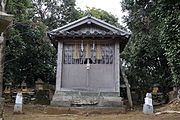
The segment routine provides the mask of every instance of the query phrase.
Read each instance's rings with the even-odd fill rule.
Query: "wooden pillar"
[[[58,42],[58,47],[57,60],[57,66],[56,79],[56,91],[60,91],[62,80],[62,60],[63,62],[62,57],[63,51],[62,53],[63,49],[63,43],[62,42]]]
[[[120,92],[120,66],[119,68],[120,64],[120,51],[119,53],[120,50],[119,45],[119,41],[116,41],[115,44],[115,62],[114,60],[115,64],[114,62],[115,66],[115,90],[116,92]]]

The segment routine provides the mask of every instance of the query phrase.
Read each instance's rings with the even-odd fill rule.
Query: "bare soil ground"
[[[174,99],[164,106],[159,108],[159,109],[156,110],[158,111],[164,111],[171,110],[176,111],[180,111],[180,100],[179,100],[176,98]]]
[[[180,114],[166,114],[156,115],[154,114],[150,115],[146,115],[142,113],[142,109],[138,110],[131,111],[124,113],[117,114],[119,113],[111,114],[49,114],[47,111],[47,106],[39,105],[24,105],[24,110],[23,108],[24,114],[13,114],[13,105],[6,104],[5,106],[5,110],[4,119],[7,120],[180,120]]]

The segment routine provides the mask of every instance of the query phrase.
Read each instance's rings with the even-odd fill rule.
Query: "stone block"
[[[100,92],[100,96],[104,96],[113,97],[118,97],[119,96],[119,92]]]
[[[96,92],[80,92],[80,95],[83,96],[90,96],[88,97],[98,96],[100,94]]]
[[[49,105],[50,104],[49,91],[50,90],[36,90],[35,95],[35,99],[36,97],[35,102],[36,104]]]
[[[79,97],[72,99],[72,104],[77,105],[93,105],[98,104],[99,100],[97,95],[97,97],[93,96],[79,96]]]
[[[143,107],[143,113],[146,114],[153,114],[153,106],[147,105],[149,104],[144,104]]]
[[[100,101],[98,105],[98,106],[103,107],[122,107],[123,106],[123,102],[121,97],[103,97]]]
[[[74,91],[63,91],[61,92],[56,92],[52,99],[51,104],[53,106],[67,107],[76,106],[89,106],[106,107],[121,107],[123,105],[122,98],[120,97],[118,97],[118,92],[101,92],[101,93],[89,91],[78,91],[80,92]]]
[[[71,95],[79,95],[79,91],[57,91],[56,94],[59,95],[65,95],[63,96],[68,95],[66,96]]]

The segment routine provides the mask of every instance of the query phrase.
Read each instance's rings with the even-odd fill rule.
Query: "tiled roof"
[[[128,38],[129,36],[129,34],[124,33],[120,32],[116,32],[108,31],[110,32],[101,31],[103,32],[99,31],[92,31],[94,32],[86,31],[69,31],[71,32],[65,31],[56,31],[49,33],[53,36],[64,37],[68,36],[69,37],[81,37],[79,36],[90,37],[88,36],[94,37],[92,36],[100,37],[102,36],[107,37],[116,36],[114,37],[119,36],[123,36]]]

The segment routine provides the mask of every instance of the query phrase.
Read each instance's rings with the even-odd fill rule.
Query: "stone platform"
[[[51,102],[51,105],[57,107],[86,107],[84,106],[90,107],[94,106],[95,107],[122,107],[123,103],[122,98],[118,96],[120,94],[117,92],[99,92],[75,91],[56,91]]]
[[[123,114],[127,113],[127,111],[125,107],[114,107],[116,108],[112,107],[114,108],[110,107],[54,107],[50,106],[48,107],[46,112],[49,114],[55,114],[53,115],[62,114],[66,114],[70,115],[68,114],[83,115],[98,114]]]

